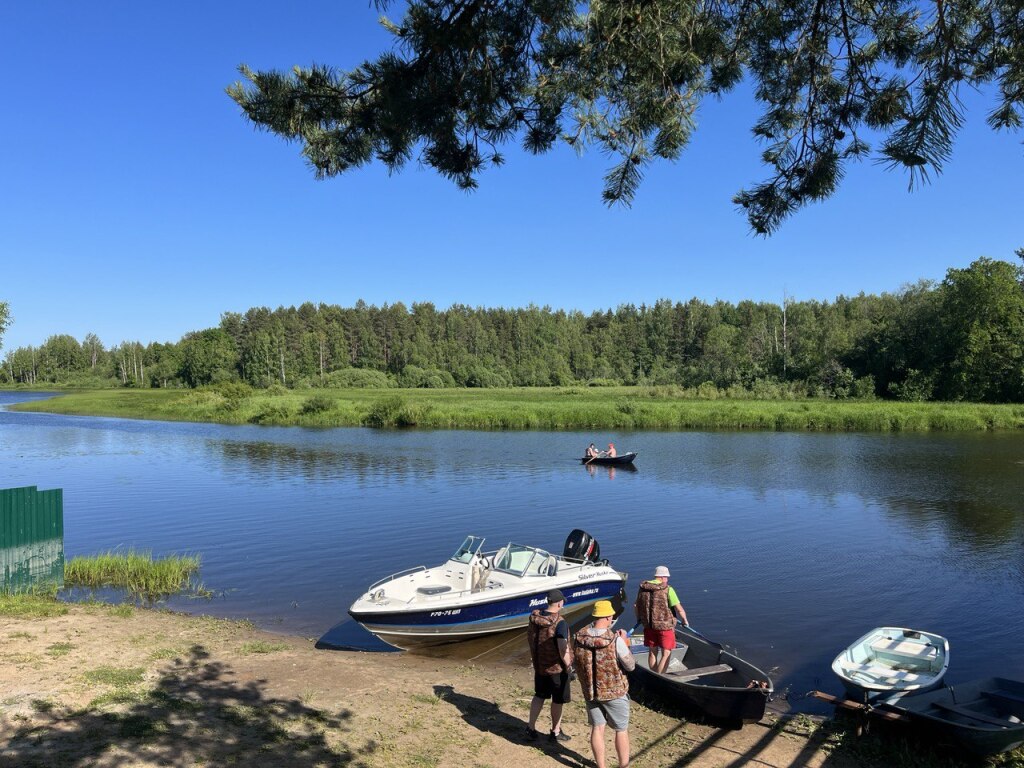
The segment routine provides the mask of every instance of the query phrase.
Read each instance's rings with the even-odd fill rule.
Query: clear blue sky
[[[537,158],[512,151],[507,166],[484,173],[479,191],[467,195],[431,171],[414,165],[391,179],[379,165],[317,183],[293,146],[252,128],[223,90],[237,78],[237,64],[283,69],[317,62],[348,69],[390,42],[365,0],[300,3],[100,0],[92,3],[35,0],[0,4],[0,89],[6,106],[0,126],[0,300],[9,301],[14,320],[3,349],[42,343],[50,334],[95,332],[108,346],[125,340],[176,341],[186,332],[216,325],[222,312],[314,302],[339,304],[431,301],[442,308],[456,302],[477,306],[548,305],[587,311],[665,298],[781,301],[784,290],[797,300],[889,291],[922,278],[935,279],[984,255],[1012,261],[1024,238],[1020,185],[1024,163],[1020,134],[994,134],[983,122],[991,101],[968,93],[969,118],[947,170],[935,183],[909,194],[906,176],[866,161],[851,169],[839,195],[798,213],[771,239],[756,238],[730,201],[733,193],[766,177],[749,130],[757,112],[742,93],[703,106],[695,139],[679,162],[651,168],[632,208],[608,210],[599,199],[606,158],[595,152],[582,159],[565,149]]]

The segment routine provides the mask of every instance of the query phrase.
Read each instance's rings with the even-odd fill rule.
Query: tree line
[[[561,385],[673,385],[759,398],[829,397],[1024,403],[1024,267],[983,257],[964,269],[950,269],[941,283],[922,281],[893,293],[836,297],[835,301],[725,302],[659,300],[650,305],[628,305],[588,314],[547,307],[483,308],[456,304],[442,311],[430,303],[340,306],[306,303],[298,307],[253,308],[243,313],[224,313],[218,326],[189,333],[175,343],[126,341],[108,348],[92,333],[80,341],[69,335],[53,335],[39,346],[20,347],[4,354],[0,383],[39,386],[197,387],[235,381],[258,387],[524,387]]]

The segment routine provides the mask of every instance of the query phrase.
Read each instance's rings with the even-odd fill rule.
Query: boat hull
[[[545,606],[547,592],[553,586],[562,589],[566,599],[563,613],[570,614],[583,610],[598,600],[622,597],[626,575],[613,578],[561,585],[548,585],[543,590],[479,601],[471,604],[454,604],[434,603],[425,609],[386,613],[378,612],[366,612],[350,609],[350,616],[368,630],[386,642],[401,648],[419,647],[449,643],[526,627],[530,613]]]
[[[882,705],[909,717],[911,721],[930,730],[937,736],[950,739],[969,751],[979,755],[992,755],[1012,750],[1024,744],[1024,682],[992,677],[942,688],[912,696],[894,696],[883,701]],[[1010,720],[1011,715],[1017,722]]]
[[[629,674],[630,680],[643,690],[683,709],[698,712],[708,719],[733,724],[754,723],[762,720],[773,687],[769,676],[754,665],[702,638],[686,628],[676,629],[677,643],[688,646],[684,656],[688,668],[727,665],[729,670],[686,681],[670,675],[656,673],[648,668],[648,649],[633,645],[637,665]],[[768,687],[747,687],[751,681],[764,682]]]
[[[872,703],[897,694],[910,695],[931,691],[941,686],[949,663],[949,643],[944,637],[928,632],[897,627],[881,627],[872,630],[842,651],[832,663],[832,670],[841,682],[849,698],[859,702]]]
[[[581,458],[581,463],[587,464],[611,466],[626,465],[632,464],[637,455],[635,451],[614,457],[599,457],[589,458],[585,457]]]

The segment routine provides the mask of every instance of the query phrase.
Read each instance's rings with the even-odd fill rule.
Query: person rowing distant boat
[[[618,455],[617,454],[614,444],[610,442],[608,445],[608,449],[604,453],[605,457],[614,458]]]
[[[593,441],[587,448],[585,452],[585,458],[590,459],[600,456],[601,452],[597,449]]]

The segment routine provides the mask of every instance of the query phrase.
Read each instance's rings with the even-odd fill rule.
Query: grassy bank
[[[687,429],[902,432],[1016,430],[1024,428],[1024,405],[811,400],[767,401],[733,399],[700,400],[681,396],[677,388],[661,387],[404,390],[254,390],[236,385],[198,390],[104,390],[72,392],[53,399],[13,405],[14,410],[147,419],[266,425],[403,427],[497,430],[683,430]]]
[[[123,552],[109,552],[97,555],[72,558],[65,565],[65,586],[98,588],[107,587],[119,588],[139,597],[152,598],[178,593],[186,590],[204,594],[203,586],[190,583],[192,579],[198,572],[201,559],[197,556],[170,556],[154,559],[151,553],[130,550]]]

